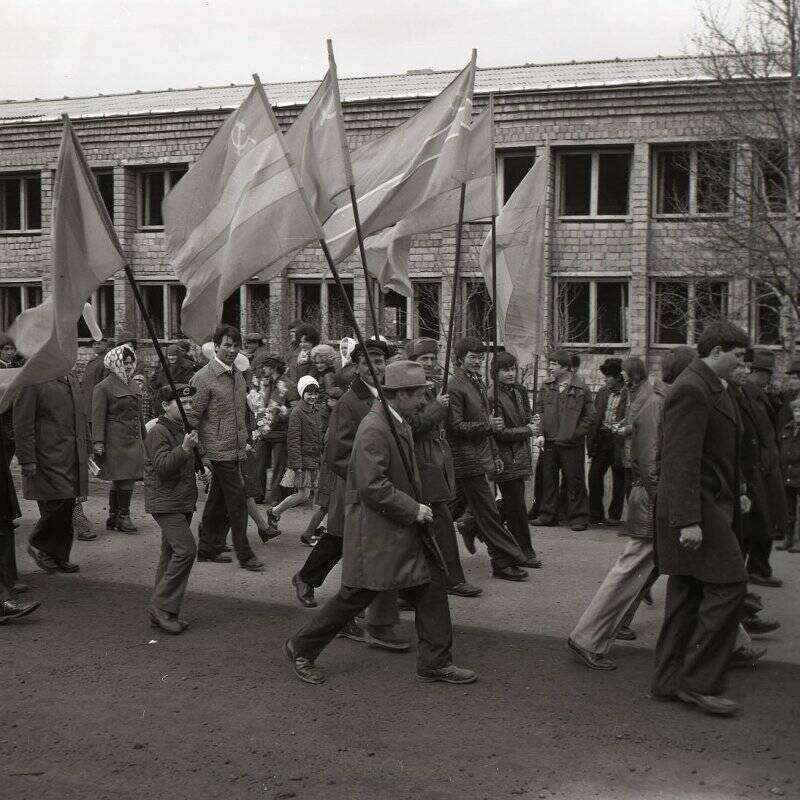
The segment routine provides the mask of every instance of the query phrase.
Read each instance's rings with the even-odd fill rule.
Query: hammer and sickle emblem
[[[235,123],[233,131],[231,133],[231,142],[237,153],[240,157],[242,153],[250,144],[256,144],[255,140],[247,134],[247,130],[245,124],[240,121]]]

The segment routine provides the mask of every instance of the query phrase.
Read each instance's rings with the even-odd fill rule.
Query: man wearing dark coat
[[[656,541],[657,566],[668,578],[665,616],[656,649],[652,694],[656,699],[678,699],[715,715],[732,715],[738,712],[738,705],[724,696],[726,666],[735,646],[747,579],[740,539],[740,516],[750,509],[740,471],[742,422],[727,382],[733,370],[743,363],[749,338],[740,328],[726,321],[708,323],[697,345],[698,357],[682,372],[665,399],[661,475],[658,487]]]
[[[368,605],[381,591],[398,590],[414,608],[418,643],[417,676],[423,682],[473,683],[477,677],[473,671],[457,667],[451,662],[452,630],[448,603],[441,571],[424,547],[419,527],[434,520],[431,508],[419,501],[421,486],[415,461],[413,434],[406,421],[422,404],[427,381],[422,366],[408,361],[397,361],[387,366],[384,385],[388,408],[376,404],[358,428],[347,473],[342,585],[339,591],[300,632],[286,641],[284,648],[296,675],[305,682],[317,685],[325,681],[324,673],[314,664],[317,657],[349,620]],[[399,437],[399,446],[392,436],[388,414]],[[409,475],[403,459],[414,473]]]
[[[88,496],[88,458],[91,446],[86,416],[78,379],[71,373],[58,379],[24,388],[15,402],[13,412],[17,456],[23,475],[23,497],[38,502],[40,518],[30,536],[28,552],[41,569],[47,572],[78,572],[79,566],[69,560],[73,537],[73,515],[76,498]]]
[[[595,417],[587,438],[587,452],[591,462],[588,476],[590,525],[620,524],[625,498],[625,471],[621,458],[618,428],[625,416],[627,397],[622,376],[622,360],[618,358],[607,358],[599,368],[605,380],[604,386],[598,391],[595,400]],[[612,496],[606,516],[604,500],[604,488],[605,476],[610,468],[612,475]]]

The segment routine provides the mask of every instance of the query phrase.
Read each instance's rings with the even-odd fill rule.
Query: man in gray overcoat
[[[417,500],[421,495],[419,476],[415,461],[413,434],[406,420],[423,404],[427,382],[422,366],[408,361],[397,361],[387,366],[383,385],[389,409],[377,403],[358,427],[347,474],[342,583],[340,590],[300,632],[286,642],[284,648],[296,675],[305,682],[315,684],[325,682],[324,674],[315,664],[315,659],[345,625],[381,592],[397,589],[414,608],[418,643],[417,677],[424,682],[472,683],[477,677],[473,671],[453,666],[451,653],[452,629],[443,575],[424,547],[419,527],[433,521],[431,508]],[[406,461],[413,471],[413,478],[406,471],[400,451],[391,431],[388,413],[392,418]]]
[[[680,375],[665,399],[661,472],[657,495],[656,552],[659,572],[669,576],[664,621],[657,645],[651,695],[657,699],[678,699],[716,715],[732,715],[738,711],[738,704],[723,696],[726,667],[735,646],[747,581],[740,536],[740,516],[750,509],[740,471],[741,418],[726,381],[736,366],[743,364],[749,337],[740,328],[726,321],[708,323],[697,345],[698,357]]]
[[[57,379],[24,388],[15,402],[13,410],[14,429],[18,460],[23,474],[23,497],[38,502],[40,518],[30,536],[28,551],[40,568],[47,572],[78,572],[79,566],[69,560],[73,537],[73,514],[76,498],[88,496],[88,458],[91,445],[80,386],[76,377],[71,373]]]

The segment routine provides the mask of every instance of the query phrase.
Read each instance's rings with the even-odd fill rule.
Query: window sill
[[[29,230],[0,230],[0,236],[6,237],[38,236],[42,234],[42,229],[31,229]]]
[[[572,349],[578,349],[589,352],[597,352],[601,354],[604,351],[610,348],[623,349],[629,349],[631,345],[629,342],[616,343],[578,343],[565,341],[560,343],[560,346],[568,347]]]
[[[721,213],[719,214],[676,214],[672,215],[664,214],[656,214],[651,217],[652,221],[665,222],[696,222],[719,221],[725,221],[731,218],[731,213]]]
[[[592,223],[604,222],[621,223],[632,223],[632,217],[628,215],[590,216],[569,216],[559,215],[557,219],[562,223],[569,222]]]
[[[149,232],[163,232],[165,228],[162,224],[161,226],[140,226],[137,228],[137,232],[142,232],[146,233]]]

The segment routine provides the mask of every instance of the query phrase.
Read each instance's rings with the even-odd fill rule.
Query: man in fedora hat
[[[622,360],[618,358],[608,358],[598,367],[604,378],[604,386],[599,390],[595,399],[595,417],[587,439],[587,452],[591,462],[588,477],[590,525],[619,524],[622,514],[625,496],[625,473],[621,458],[618,430],[626,412],[627,396],[622,375]],[[612,496],[606,516],[604,500],[604,481],[609,468],[612,473]]]
[[[376,403],[359,425],[347,471],[342,584],[338,593],[319,612],[311,623],[285,642],[284,649],[298,678],[307,683],[320,684],[326,679],[315,663],[317,657],[343,627],[382,591],[399,591],[414,608],[418,643],[417,676],[424,682],[470,683],[476,680],[475,672],[452,665],[452,632],[449,608],[442,573],[424,547],[419,527],[433,521],[432,509],[417,499],[421,494],[419,474],[415,464],[413,433],[406,420],[415,413],[423,402],[427,381],[422,366],[402,359],[386,366],[384,387],[388,408]],[[392,433],[388,414],[398,435],[399,447]],[[414,472],[411,477],[405,468],[404,459]]]

